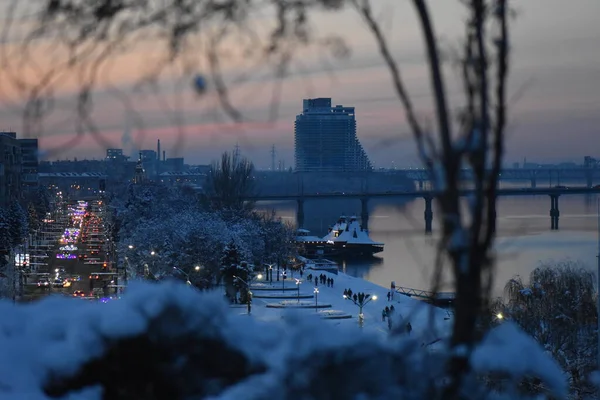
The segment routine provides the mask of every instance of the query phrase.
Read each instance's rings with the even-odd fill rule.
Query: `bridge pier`
[[[368,231],[369,214],[368,209],[368,197],[364,197],[360,199],[361,201],[361,224],[364,230]]]
[[[585,175],[586,183],[587,188],[592,188],[593,186],[593,170],[590,168],[589,168],[585,171]]]
[[[304,211],[304,200],[302,199],[297,199],[297,209],[296,216],[297,228],[303,228],[304,226],[304,220],[305,216]]]
[[[425,233],[427,234],[431,234],[432,232],[432,224],[433,218],[432,203],[433,197],[431,196],[424,196],[425,204],[424,218],[425,220]]]
[[[551,230],[558,230],[559,228],[559,214],[560,216],[558,201],[559,195],[555,194],[551,195],[550,194],[551,202],[550,216],[551,220]]]
[[[531,186],[529,187],[533,188],[536,188],[537,184],[537,181],[535,176],[532,176],[530,179]]]

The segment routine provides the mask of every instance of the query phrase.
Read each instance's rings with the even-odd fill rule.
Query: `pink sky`
[[[133,145],[123,146],[127,111],[110,90],[102,88],[95,93],[94,121],[104,140],[97,141],[87,132],[75,146],[62,146],[75,136],[72,120],[57,124],[49,120],[40,142],[49,152],[48,158],[102,158],[106,146],[123,147],[130,153],[141,147],[155,149],[158,138],[169,156],[184,156],[187,163],[208,163],[238,143],[243,154],[252,159],[260,169],[270,166],[270,147],[275,144],[278,158],[285,161],[286,166],[293,166],[293,118],[301,109],[302,99],[309,97],[333,97],[333,103],[356,107],[359,138],[376,167],[417,165],[414,148],[401,108],[391,88],[389,77],[369,34],[356,16],[347,11],[337,14],[319,15],[315,22],[320,34],[336,33],[344,37],[352,51],[350,59],[329,61],[336,73],[329,74],[312,53],[302,53],[302,70],[311,69],[311,74],[301,74],[297,70],[285,79],[276,121],[269,121],[269,103],[273,80],[268,78],[252,83],[231,86],[232,98],[239,109],[251,122],[235,125],[221,111],[211,90],[202,98],[195,96],[187,80],[181,87],[180,103],[168,94],[168,80],[164,82],[163,90],[159,96],[126,93],[134,105],[144,126],[143,133],[131,117]],[[558,0],[530,0],[516,3],[518,18],[513,21],[510,90],[512,95],[525,88],[523,95],[511,105],[507,162],[520,161],[526,156],[528,160],[543,162],[574,161],[581,162],[584,155],[600,157],[600,136],[597,132],[600,121],[600,27],[596,20],[600,12],[600,2],[596,0],[579,0],[575,3]],[[426,69],[422,59],[421,37],[410,2],[387,1],[376,2],[386,19],[383,23],[399,61],[405,81],[422,116],[431,117],[431,101]],[[438,33],[445,46],[458,43],[463,18],[457,1],[431,2]],[[125,89],[144,65],[152,65],[145,49],[116,61],[107,78],[113,86]],[[0,107],[1,128],[21,126],[22,117],[16,110]],[[460,99],[456,76],[448,74],[448,90],[456,107]],[[67,98],[72,86],[57,87],[57,93]],[[245,66],[236,64],[229,67],[242,71]],[[60,111],[51,117],[58,123]]]

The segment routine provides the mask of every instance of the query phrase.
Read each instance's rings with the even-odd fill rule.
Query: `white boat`
[[[328,245],[333,247],[333,253],[337,254],[355,256],[369,256],[383,251],[384,243],[373,241],[369,236],[368,231],[361,226],[356,216],[352,216],[348,218],[342,215],[337,222],[329,229],[329,233],[321,239]]]

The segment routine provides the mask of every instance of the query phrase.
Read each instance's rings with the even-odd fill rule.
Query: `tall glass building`
[[[354,107],[345,107],[341,105],[331,106],[331,98],[303,99],[303,112],[296,116],[295,127],[295,168],[297,172],[351,172],[372,170],[372,166],[364,150],[357,137],[355,113]]]

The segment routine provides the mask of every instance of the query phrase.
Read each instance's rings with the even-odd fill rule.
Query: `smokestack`
[[[166,151],[163,151],[163,161],[166,161]]]
[[[160,161],[161,148],[160,143],[160,139],[158,139],[157,142],[157,160]]]

